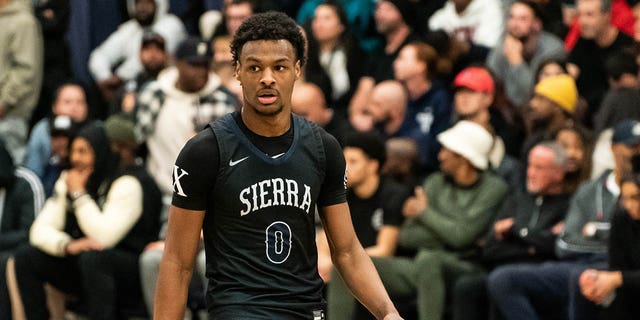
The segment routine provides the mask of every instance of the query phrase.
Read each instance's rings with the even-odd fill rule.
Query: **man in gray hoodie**
[[[0,0],[0,53],[0,135],[5,141],[6,146],[16,163],[22,163],[28,131],[28,124],[32,111],[37,103],[42,79],[43,57],[43,42],[40,26],[32,13],[30,0]]]

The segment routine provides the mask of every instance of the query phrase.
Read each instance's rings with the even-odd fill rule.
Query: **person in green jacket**
[[[443,147],[438,156],[440,163],[440,170],[427,178],[422,187],[416,187],[415,195],[406,201],[403,210],[405,220],[399,231],[398,253],[403,256],[388,258],[373,258],[374,263],[390,295],[397,301],[410,301],[417,298],[418,318],[422,320],[431,319],[442,319],[446,292],[457,277],[467,272],[473,272],[481,267],[472,258],[477,256],[479,240],[485,235],[505,197],[508,189],[507,184],[496,175],[488,171],[488,155],[493,143],[493,137],[484,127],[469,121],[461,121],[436,137]],[[342,319],[351,319],[352,315],[344,314]]]

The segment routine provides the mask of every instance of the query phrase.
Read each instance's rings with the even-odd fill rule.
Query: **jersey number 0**
[[[291,249],[291,241],[292,237],[290,228],[286,223],[279,221],[274,222],[266,228],[266,238],[265,242],[266,248],[266,255],[269,261],[275,264],[280,264],[286,261],[289,256]]]

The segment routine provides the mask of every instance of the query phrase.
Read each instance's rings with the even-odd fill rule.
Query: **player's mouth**
[[[261,104],[265,105],[269,105],[274,103],[277,99],[277,97],[275,94],[271,93],[263,93],[258,95],[258,100]]]

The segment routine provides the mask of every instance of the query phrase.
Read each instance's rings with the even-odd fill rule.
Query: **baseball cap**
[[[156,44],[156,45],[164,50],[165,48],[165,39],[159,33],[152,31],[148,30],[150,31],[145,31],[142,38],[141,47],[144,47],[149,44]]]
[[[474,122],[464,120],[457,122],[454,126],[438,135],[437,139],[443,146],[468,160],[475,167],[481,170],[487,169],[489,160],[489,154],[493,145],[493,136],[482,126]]]
[[[212,61],[213,54],[211,46],[206,42],[198,38],[190,37],[181,42],[178,47],[175,53],[175,61],[186,61],[190,63],[203,63]]]
[[[614,132],[612,138],[612,143],[615,144],[621,143],[628,146],[632,146],[640,142],[640,122],[635,120],[624,120],[616,125],[614,128]]]
[[[492,77],[487,70],[479,67],[468,67],[460,72],[455,78],[453,82],[453,86],[457,88],[460,87],[464,87],[476,91],[492,93],[494,92],[494,82]]]

